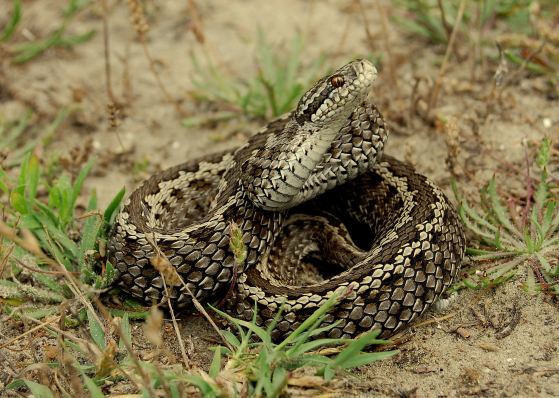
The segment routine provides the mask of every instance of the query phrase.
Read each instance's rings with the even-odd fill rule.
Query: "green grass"
[[[49,49],[55,47],[59,47],[70,48],[74,46],[88,41],[95,35],[95,31],[91,30],[83,34],[73,35],[67,34],[67,29],[78,13],[91,4],[90,0],[69,0],[63,11],[63,21],[61,25],[50,34],[44,38],[22,43],[16,43],[12,45],[9,41],[15,34],[21,22],[22,16],[24,12],[21,0],[13,0],[10,19],[2,31],[0,31],[0,44],[5,44],[13,62],[17,64],[27,62],[39,56]]]
[[[552,32],[557,4],[555,0],[540,1],[528,0],[514,0],[500,1],[496,0],[472,1],[465,0],[464,14],[460,25],[455,24],[461,0],[440,1],[436,0],[400,0],[395,3],[403,11],[403,15],[395,14],[392,18],[397,25],[414,37],[419,37],[434,45],[447,45],[452,31],[457,28],[461,43],[495,49],[495,42],[501,39],[500,34],[514,34],[500,44],[506,59],[514,65],[521,66],[534,74],[548,76],[556,80],[559,76],[559,48],[548,39],[547,46],[543,46],[542,33],[542,26],[547,25]],[[490,55],[497,61],[496,54]],[[468,49],[469,54],[477,53]],[[538,8],[540,13],[533,13]]]
[[[455,186],[455,193],[460,203],[459,213],[463,222],[480,243],[479,247],[469,248],[467,252],[476,260],[477,268],[456,287],[480,288],[499,285],[515,276],[521,269],[526,276],[525,287],[530,293],[544,292],[559,297],[559,209],[556,186],[549,176],[548,171],[551,154],[551,141],[545,138],[539,146],[535,159],[538,175],[534,177],[528,176],[525,197],[520,200],[511,198],[504,199],[498,192],[497,184],[494,178],[480,191],[480,210],[474,209],[464,197],[460,195]]]
[[[97,252],[99,244],[104,240],[124,192],[120,191],[102,215],[97,210],[97,202],[94,190],[90,195],[83,220],[78,221],[76,211],[78,197],[81,193],[84,181],[93,166],[93,161],[88,162],[73,182],[67,174],[63,174],[51,184],[44,179],[39,159],[29,151],[24,157],[17,178],[11,178],[7,172],[0,170],[0,187],[9,199],[0,205],[7,219],[7,223],[3,223],[2,234],[6,240],[10,239],[14,244],[10,245],[4,240],[0,254],[7,253],[6,265],[10,268],[12,278],[0,279],[1,296],[9,303],[3,308],[9,312],[13,310],[27,311],[44,316],[55,312],[59,304],[84,292],[78,291],[84,286],[89,286],[93,289],[107,287],[114,274],[112,267],[108,264],[104,274],[100,275],[93,271],[96,264],[93,254]],[[66,278],[54,277],[51,272],[63,274],[67,271]],[[47,197],[38,197],[38,191],[48,192]],[[80,239],[71,239],[79,229]],[[33,303],[29,305],[25,303],[30,299]],[[76,278],[69,277],[76,274]]]
[[[292,110],[296,102],[303,93],[305,89],[317,79],[324,65],[324,56],[306,62],[304,55],[304,41],[301,35],[295,35],[287,48],[273,46],[261,30],[259,31],[254,58],[255,70],[249,71],[241,75],[231,76],[223,66],[217,64],[203,48],[202,59],[194,54],[192,56],[194,71],[192,78],[194,89],[191,94],[199,101],[209,101],[215,103],[225,110],[217,114],[220,119],[235,117],[235,112],[241,112],[247,117],[269,118],[276,117]],[[200,121],[196,118],[188,118],[182,123],[188,126]]]
[[[214,359],[209,370],[205,371],[193,364],[195,370],[188,370],[178,362],[168,365],[142,360],[133,348],[130,321],[137,313],[125,311],[108,311],[99,301],[99,294],[109,287],[114,275],[112,266],[101,259],[102,249],[124,193],[120,191],[104,210],[99,210],[95,191],[91,191],[84,208],[78,205],[86,179],[95,164],[91,159],[74,178],[64,172],[55,179],[47,178],[42,160],[31,152],[26,152],[19,167],[0,172],[0,202],[2,217],[0,224],[0,309],[7,318],[23,321],[46,331],[55,341],[59,355],[35,366],[58,383],[48,383],[27,373],[25,377],[10,380],[6,388],[21,392],[28,391],[38,397],[85,395],[104,398],[114,383],[126,383],[145,396],[159,396],[178,397],[188,395],[196,389],[205,397],[246,396],[242,391],[248,391],[248,396],[277,397],[284,393],[289,383],[299,377],[295,371],[301,368],[313,368],[315,375],[327,381],[344,371],[388,357],[396,352],[362,352],[367,347],[386,342],[377,338],[377,332],[367,333],[356,339],[333,339],[320,336],[337,325],[322,325],[325,315],[338,303],[338,296],[334,296],[305,321],[298,329],[283,341],[276,343],[271,338],[272,325],[265,329],[258,326],[255,318],[250,322],[239,320],[217,310],[236,330],[221,330],[219,334],[224,338],[223,345],[214,348]],[[238,261],[242,263],[246,250],[240,238],[233,242]],[[153,310],[145,325],[153,323]],[[336,351],[328,354],[319,351],[325,348]],[[161,333],[161,323],[155,333]]]
[[[378,332],[370,332],[356,339],[313,338],[336,325],[320,327],[326,313],[336,305],[337,296],[333,296],[286,339],[278,343],[272,343],[270,335],[271,328],[265,329],[257,326],[255,320],[248,322],[233,318],[219,311],[237,330],[237,335],[225,329],[221,332],[226,338],[229,348],[222,346],[215,347],[213,359],[208,372],[201,369],[190,373],[177,364],[164,366],[140,360],[132,348],[131,326],[127,316],[113,319],[112,324],[117,326],[118,343],[105,333],[103,326],[88,311],[87,320],[90,346],[86,349],[82,338],[72,338],[62,339],[61,347],[67,355],[65,366],[75,368],[70,373],[82,383],[91,396],[104,397],[103,386],[132,378],[140,387],[139,392],[146,396],[181,397],[192,393],[195,387],[203,397],[229,397],[242,396],[275,398],[284,393],[289,382],[301,377],[293,372],[304,367],[313,368],[316,375],[327,381],[332,379],[338,372],[345,371],[392,356],[397,351],[371,352],[362,352],[367,346],[387,343],[377,338]],[[20,391],[26,388],[38,397],[51,397],[60,392],[55,388],[26,379],[17,379],[10,382],[6,388]],[[319,351],[324,348],[332,349],[338,347],[336,356],[326,356]],[[49,368],[56,369],[63,364],[55,362],[48,363]],[[62,381],[70,381],[65,379],[63,374],[58,374]]]
[[[0,151],[5,154],[6,158],[1,162],[5,169],[21,165],[23,155],[38,146],[45,147],[51,142],[55,134],[59,129],[61,125],[74,110],[73,108],[64,107],[58,113],[52,122],[45,126],[41,126],[33,128],[30,125],[32,121],[33,115],[32,111],[28,110],[14,120],[0,120]],[[30,139],[27,135],[36,136]]]
[[[396,351],[365,353],[363,349],[374,344],[383,344],[387,341],[377,339],[378,331],[369,332],[356,339],[324,338],[319,337],[335,327],[337,323],[321,326],[328,312],[336,306],[341,296],[333,295],[294,331],[280,343],[273,343],[271,333],[277,322],[281,319],[282,311],[278,312],[273,323],[265,329],[256,325],[256,305],[252,322],[236,319],[216,309],[217,312],[236,328],[236,335],[226,330],[221,331],[228,343],[228,347],[217,347],[209,373],[210,378],[193,378],[192,382],[202,391],[211,391],[210,396],[221,396],[221,388],[216,382],[222,372],[242,373],[247,382],[249,396],[279,397],[287,385],[291,372],[304,367],[315,368],[315,374],[331,381],[337,371],[351,369],[392,356]],[[319,354],[322,348],[342,346],[340,352],[334,357]],[[228,358],[224,369],[220,366],[222,354]]]
[[[447,44],[451,32],[455,27],[454,23],[461,0],[440,1],[434,0],[399,0],[395,3],[407,13],[405,17],[393,16],[394,21],[409,33],[419,36],[434,44]],[[471,28],[475,30],[484,30],[497,21],[501,21],[508,31],[530,35],[535,33],[530,20],[530,8],[535,0],[511,0],[505,1],[489,0],[472,2],[467,1],[463,19],[466,27],[461,28],[467,31]],[[552,13],[554,1],[544,1],[539,3],[545,14]]]

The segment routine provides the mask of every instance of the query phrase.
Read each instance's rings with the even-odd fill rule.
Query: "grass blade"
[[[12,16],[0,34],[0,42],[3,42],[11,38],[17,27],[21,19],[21,0],[13,0],[13,7]]]
[[[100,349],[104,351],[106,347],[105,338],[105,333],[103,327],[97,322],[96,318],[89,309],[87,312],[88,323],[89,327],[89,331],[93,340]]]

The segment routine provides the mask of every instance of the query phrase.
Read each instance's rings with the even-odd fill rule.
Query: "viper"
[[[117,283],[124,291],[147,303],[160,302],[167,297],[178,310],[192,307],[192,296],[202,302],[225,300],[227,310],[237,317],[250,320],[256,308],[258,323],[269,325],[281,307],[282,314],[273,331],[273,338],[285,337],[334,294],[340,295],[336,307],[326,316],[325,324],[336,324],[328,330],[329,337],[353,337],[364,331],[379,329],[383,336],[389,336],[422,314],[452,282],[459,270],[465,248],[464,231],[455,210],[440,188],[408,165],[382,153],[389,129],[370,97],[377,70],[368,60],[355,60],[319,80],[300,99],[294,111],[271,122],[239,148],[201,157],[153,175],[129,196],[115,221],[108,244],[108,259],[118,271]],[[169,287],[153,264],[153,258],[163,255],[185,283]],[[237,261],[231,242],[234,229],[241,236],[246,255],[245,261]]]

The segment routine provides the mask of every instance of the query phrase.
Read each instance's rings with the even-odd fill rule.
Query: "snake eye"
[[[330,82],[334,88],[338,88],[343,86],[345,83],[344,77],[340,75],[335,75],[330,78]]]

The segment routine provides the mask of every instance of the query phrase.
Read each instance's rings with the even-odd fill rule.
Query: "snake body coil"
[[[295,111],[271,123],[238,149],[200,158],[154,175],[131,194],[118,216],[109,241],[108,258],[119,270],[118,284],[126,291],[148,303],[161,301],[165,295],[164,280],[151,261],[159,251],[165,255],[197,299],[203,301],[219,299],[234,282],[234,293],[227,298],[227,309],[237,316],[250,320],[257,301],[259,322],[268,325],[281,305],[284,312],[273,333],[275,338],[288,334],[340,288],[344,293],[337,306],[327,317],[326,323],[338,322],[329,332],[330,337],[350,337],[377,327],[387,336],[419,316],[449,285],[458,271],[466,247],[463,230],[454,210],[440,189],[403,163],[381,154],[388,131],[380,113],[366,98],[377,73],[371,62],[361,60],[352,62],[317,82],[301,99]],[[231,226],[234,222],[240,229],[248,253],[243,269],[235,269],[235,259],[230,244]],[[177,308],[191,307],[191,297],[182,286],[168,287],[169,297]]]

